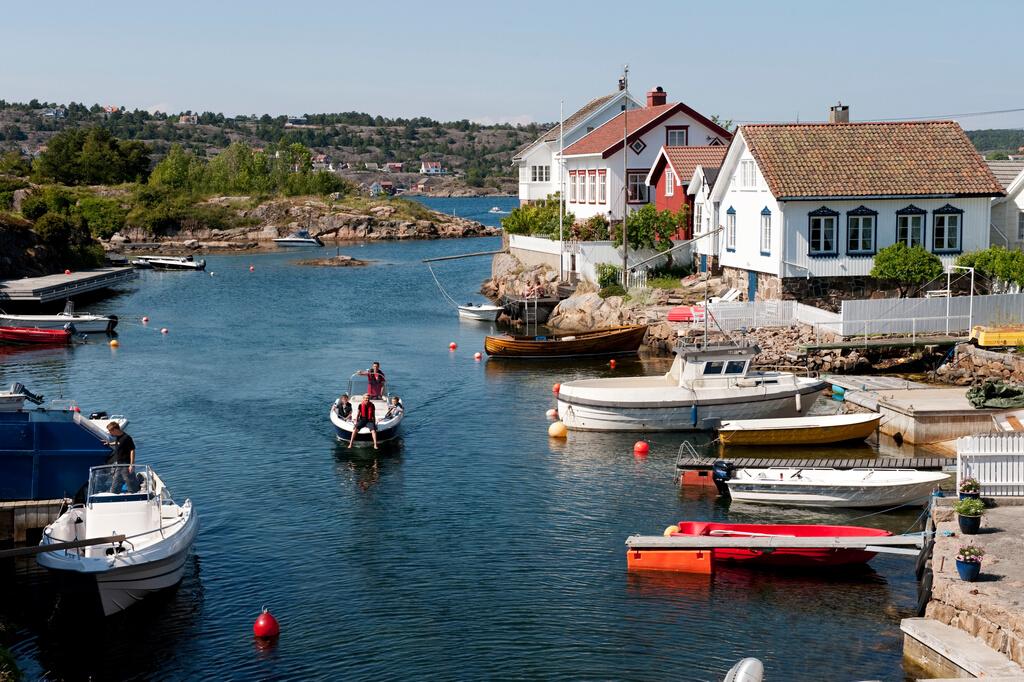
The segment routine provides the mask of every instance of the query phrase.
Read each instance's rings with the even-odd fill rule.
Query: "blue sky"
[[[670,101],[681,100],[702,112],[742,121],[820,120],[838,99],[850,105],[853,120],[943,115],[1024,108],[1024,73],[1019,33],[1024,21],[1024,2],[1006,0],[972,3],[937,1],[783,2],[532,2],[343,2],[324,0],[227,3],[186,1],[87,3],[51,0],[45,3],[16,3],[3,9],[6,27],[0,46],[0,98],[9,100],[84,101],[177,112],[185,109],[275,114],[358,110],[388,116],[424,115],[444,120],[467,118],[480,121],[552,121],[563,98],[568,112],[594,96],[613,90],[623,63],[630,64],[630,89],[637,97],[656,84],[666,88]],[[959,118],[965,128],[1024,127],[1024,111],[1000,115]]]

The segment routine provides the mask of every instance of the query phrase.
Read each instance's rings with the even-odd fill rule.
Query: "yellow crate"
[[[971,337],[981,347],[993,347],[1020,346],[1024,345],[1024,325],[1002,326],[983,326],[979,325],[972,328]]]

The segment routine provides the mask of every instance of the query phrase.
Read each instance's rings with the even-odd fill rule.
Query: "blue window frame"
[[[760,252],[762,256],[769,256],[771,251],[771,212],[766,206],[761,213],[760,246]]]
[[[726,250],[730,252],[736,252],[736,210],[731,206],[726,212]]]
[[[955,207],[949,204],[933,211],[933,231],[932,250],[936,253],[962,253],[962,227],[964,210]]]
[[[824,206],[809,213],[808,238],[808,255],[812,257],[825,257],[838,255],[838,212]]]
[[[862,206],[847,212],[847,221],[846,250],[849,255],[864,256],[874,255],[877,250],[877,212]]]
[[[905,208],[896,211],[897,224],[895,242],[903,243],[910,247],[925,244],[925,227],[926,211],[910,204]]]

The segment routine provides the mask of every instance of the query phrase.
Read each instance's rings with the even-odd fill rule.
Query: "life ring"
[[[916,562],[915,571],[915,575],[918,580],[921,580],[926,568],[927,562],[932,553],[934,544],[934,539],[928,539],[923,545]]]
[[[915,614],[919,617],[924,617],[927,606],[931,599],[933,579],[933,572],[929,569],[924,575],[918,587],[918,596]]]

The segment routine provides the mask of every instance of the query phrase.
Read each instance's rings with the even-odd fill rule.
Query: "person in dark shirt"
[[[365,427],[370,430],[372,437],[374,449],[378,449],[377,434],[377,428],[375,414],[375,405],[371,402],[369,394],[365,394],[359,406],[355,423],[347,446],[351,448],[357,434],[361,428]]]
[[[367,392],[371,398],[381,398],[383,395],[386,381],[385,376],[381,369],[379,362],[373,362],[370,369],[357,372],[361,375],[367,376],[368,384]]]
[[[342,394],[335,404],[335,410],[340,419],[344,421],[348,421],[351,420],[352,414],[352,406],[348,394]]]
[[[134,467],[136,452],[136,447],[133,438],[123,431],[118,423],[112,421],[108,424],[107,429],[113,440],[110,444],[112,448],[112,452],[106,463],[110,465],[128,465],[126,468],[122,466],[117,468],[113,474],[110,492],[115,493],[121,492],[121,487],[124,483],[130,492],[134,492],[138,489],[134,474]]]

